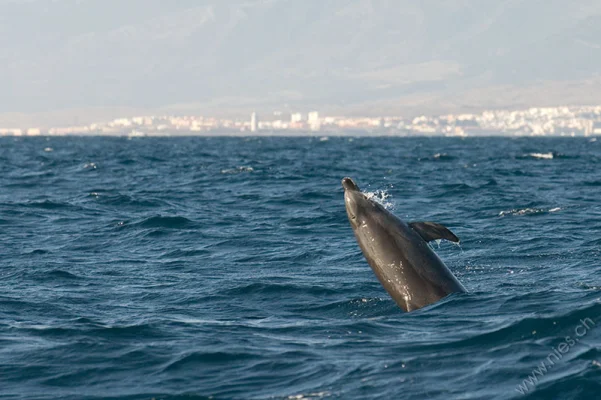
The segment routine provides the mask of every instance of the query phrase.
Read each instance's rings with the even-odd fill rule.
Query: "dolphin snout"
[[[342,179],[342,185],[345,191],[348,190],[355,191],[359,191],[359,189],[355,182],[350,178],[348,177],[346,177]]]
[[[351,225],[354,225],[356,222],[360,208],[360,204],[363,202],[364,196],[361,192],[355,182],[350,178],[347,177],[342,180],[342,185],[345,191],[344,196],[346,209]]]

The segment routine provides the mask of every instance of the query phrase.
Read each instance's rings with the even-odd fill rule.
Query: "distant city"
[[[601,135],[601,106],[565,106],[563,107],[529,108],[522,110],[490,110],[475,114],[453,114],[434,116],[421,116],[409,118],[398,116],[365,117],[323,116],[317,111],[305,113],[285,113],[277,111],[261,115],[253,112],[247,119],[222,119],[204,116],[141,116],[115,119],[111,121],[79,126],[69,126],[45,128],[33,127],[25,129],[17,128],[0,128],[0,136],[36,136],[95,135],[140,137],[145,136],[259,135],[288,136],[321,135],[424,136],[486,136],[495,135],[518,136],[582,136]]]

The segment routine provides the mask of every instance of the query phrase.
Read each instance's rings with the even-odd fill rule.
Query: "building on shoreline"
[[[399,116],[360,117],[336,116],[322,116],[317,110],[306,114],[274,112],[271,118],[259,119],[257,112],[252,112],[250,120],[225,119],[203,116],[142,116],[119,118],[106,122],[99,122],[82,126],[66,126],[45,128],[33,127],[14,127],[0,128],[0,135],[8,136],[67,135],[103,135],[126,136],[134,132],[150,136],[223,135],[253,134],[294,136],[315,134],[340,135],[417,136],[579,136],[601,135],[601,106],[583,106],[563,107],[530,108],[522,110],[489,110],[475,114],[450,114],[435,116],[421,116],[410,118]]]
[[[256,111],[251,114],[251,118],[250,127],[251,132],[257,132],[259,129],[259,123]]]

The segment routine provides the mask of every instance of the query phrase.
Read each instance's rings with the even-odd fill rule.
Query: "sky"
[[[182,113],[234,115],[256,110],[321,110],[350,114],[400,114],[450,112],[526,106],[601,103],[601,2],[590,0],[563,1],[549,0],[429,0],[417,2],[410,0],[184,0],[173,2],[151,0],[0,0],[0,121],[12,118],[64,118],[75,115],[84,120],[101,110],[114,113],[165,110]]]

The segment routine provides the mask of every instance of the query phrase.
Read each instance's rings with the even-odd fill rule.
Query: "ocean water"
[[[601,142],[589,139],[429,138],[148,138],[0,138],[0,399],[601,399]],[[433,247],[470,293],[451,296],[438,303],[412,313],[402,313],[380,285],[361,254],[347,219],[340,180],[348,175],[404,220],[432,220],[446,225],[461,238],[461,247],[445,242]]]

